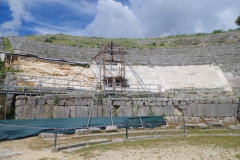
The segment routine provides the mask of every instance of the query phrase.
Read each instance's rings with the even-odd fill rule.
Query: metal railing
[[[118,95],[123,94],[129,94],[129,88],[133,93],[133,94],[141,96],[141,95],[145,95],[145,96],[153,94],[160,94],[161,86],[157,85],[149,84],[145,84],[145,88],[140,84],[129,84],[124,87],[119,83],[115,84],[114,91],[112,85],[113,84],[108,84],[101,82],[97,82],[96,78],[91,81],[68,79],[53,77],[34,76],[19,74],[14,74],[9,72],[5,74],[0,75],[0,90],[7,92],[11,92],[15,91],[19,92],[23,92],[46,93],[56,94],[69,93],[91,93],[95,90],[99,93]]]

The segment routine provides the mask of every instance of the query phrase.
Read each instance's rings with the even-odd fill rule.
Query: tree
[[[240,26],[240,17],[239,15],[235,21],[236,25],[239,26]]]

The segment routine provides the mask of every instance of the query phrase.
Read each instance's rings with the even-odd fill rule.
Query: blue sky
[[[240,0],[0,0],[0,36],[22,36],[34,34],[36,35],[61,33],[79,36],[118,38],[134,38],[159,37],[178,34],[191,34],[201,32],[210,32],[218,29],[225,30],[238,28],[234,22],[240,13]]]

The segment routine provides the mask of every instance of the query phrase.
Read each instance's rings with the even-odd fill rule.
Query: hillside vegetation
[[[54,34],[40,35],[38,36],[34,35],[28,36],[26,37],[30,39],[39,42],[43,42],[56,44],[72,46],[76,46],[80,48],[100,48],[102,44],[107,44],[111,42],[112,41],[115,43],[125,47],[127,49],[135,48],[142,49],[146,48],[150,49],[159,48],[171,48],[178,47],[184,45],[198,45],[203,43],[202,37],[205,36],[209,35],[210,36],[215,34],[224,33],[229,33],[239,31],[240,29],[235,29],[237,30],[231,30],[227,32],[222,31],[220,30],[216,30],[211,33],[199,33],[188,35],[179,35],[164,37],[163,38],[159,37],[141,39],[141,38],[136,39],[122,38],[112,38],[90,37],[84,37],[74,36],[62,34]],[[223,41],[225,42],[223,43],[229,43],[227,42]]]

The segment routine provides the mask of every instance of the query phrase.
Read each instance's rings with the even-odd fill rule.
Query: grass
[[[222,136],[215,137],[209,136],[206,136],[202,137],[172,137],[166,138],[152,139],[148,139],[133,141],[126,141],[122,143],[114,143],[103,145],[96,145],[85,147],[82,148],[73,152],[72,154],[77,154],[87,159],[90,158],[97,157],[96,152],[100,153],[111,150],[118,150],[125,149],[125,150],[134,148],[137,149],[141,149],[139,148],[146,149],[157,148],[166,147],[164,148],[169,147],[182,144],[182,145],[191,146],[197,146],[202,147],[211,146],[223,148],[228,149],[239,149],[239,147],[240,139],[235,137],[228,137]],[[240,155],[236,155],[236,157],[238,156]]]
[[[13,50],[11,45],[7,37],[5,37],[3,42],[4,50],[8,52],[12,52],[13,54]]]
[[[138,39],[117,38],[113,38],[91,37],[83,37],[66,35],[62,34],[44,35],[34,36],[36,35],[27,36],[27,38],[37,41],[56,44],[65,45],[82,48],[100,48],[104,44],[110,44],[111,41],[122,46],[126,49],[137,49],[141,50],[145,49],[166,48],[172,48],[180,46],[191,45],[197,45],[202,43],[201,38],[203,36],[213,34],[224,33],[224,31],[218,30],[214,30],[213,32],[209,33],[199,33],[187,35],[185,34],[181,35],[177,35],[165,37],[161,37]],[[238,31],[237,29],[235,30],[231,30],[228,32],[233,32]]]
[[[240,159],[240,154],[236,154],[235,157],[236,158]]]

